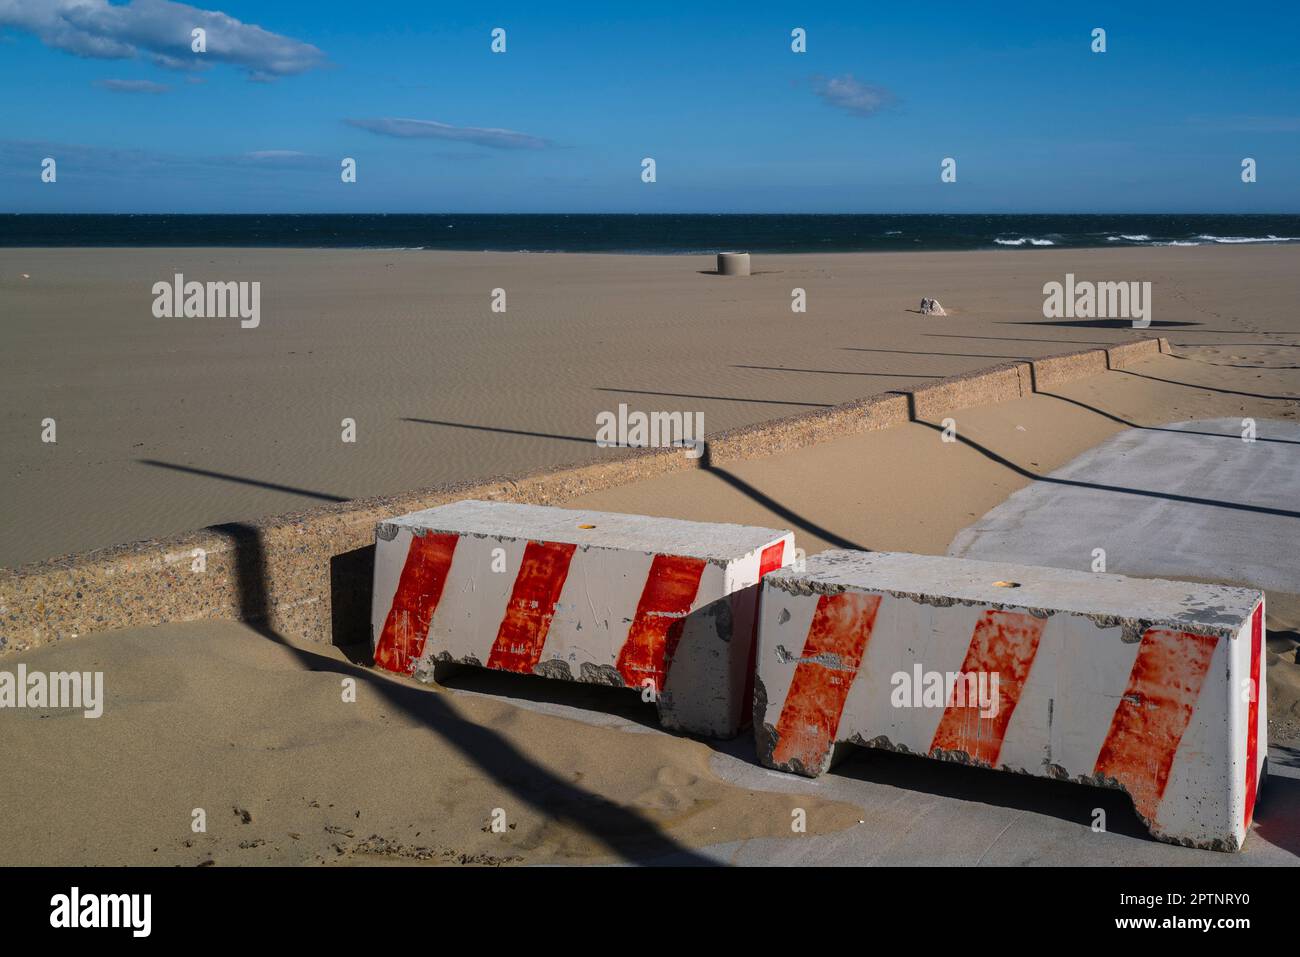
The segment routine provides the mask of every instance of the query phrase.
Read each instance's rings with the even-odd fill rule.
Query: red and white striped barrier
[[[763,579],[754,727],[761,761],[767,766],[815,777],[828,769],[837,742],[879,747],[983,766],[1124,789],[1153,835],[1172,843],[1223,850],[1239,850],[1250,824],[1267,745],[1261,591],[908,554],[831,551],[809,558],[805,571],[781,570]]]
[[[788,531],[506,503],[465,500],[378,524],[372,614],[372,637],[377,667],[428,679],[436,662],[459,662],[513,672],[635,688],[655,698],[663,726],[706,736],[735,735],[752,715],[753,638],[759,578],[793,560],[793,535]]]

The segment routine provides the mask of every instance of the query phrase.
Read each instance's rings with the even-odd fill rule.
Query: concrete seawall
[[[368,640],[375,524],[382,519],[467,498],[553,505],[589,493],[701,465],[678,449],[619,450],[600,462],[422,489],[394,496],[359,499],[249,522],[216,526],[165,539],[131,543],[0,570],[0,656],[91,632],[168,622],[226,618],[258,622],[286,637],[349,644]],[[903,424],[911,418],[932,419],[960,409],[1016,399],[1047,386],[1134,364],[1169,348],[1164,339],[1146,339],[1110,347],[1004,364],[900,392],[883,393],[849,403],[730,430],[708,437],[710,460],[715,463],[763,457],[845,436]]]

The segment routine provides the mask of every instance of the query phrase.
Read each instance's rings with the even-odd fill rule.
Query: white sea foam
[[[997,238],[993,241],[998,245],[1021,246],[1027,243],[1037,246],[1055,246],[1055,241],[1048,239],[1029,238],[1023,237],[1022,238],[1008,239]]]
[[[1262,243],[1275,242],[1285,242],[1296,241],[1299,237],[1281,237],[1270,234],[1266,237],[1224,237],[1205,234],[1201,234],[1197,238],[1203,240],[1224,244]]]

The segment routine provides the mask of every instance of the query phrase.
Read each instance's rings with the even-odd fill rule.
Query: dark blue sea
[[[463,250],[685,254],[735,250],[773,253],[1062,248],[1273,243],[1300,243],[1300,214],[870,214],[866,215],[736,214],[337,214],[202,215],[0,214],[0,246],[109,246],[352,247]]]

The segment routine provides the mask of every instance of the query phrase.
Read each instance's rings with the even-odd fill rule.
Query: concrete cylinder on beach
[[[717,272],[721,275],[746,276],[750,275],[750,254],[737,252],[722,252],[717,255]]]

